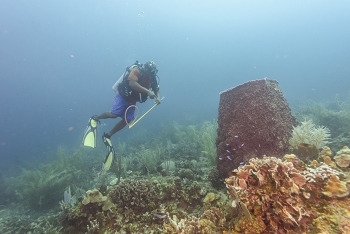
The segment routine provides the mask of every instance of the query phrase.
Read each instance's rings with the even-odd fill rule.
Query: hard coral
[[[112,200],[118,207],[122,207],[123,209],[127,209],[133,212],[138,214],[152,211],[155,208],[158,198],[155,185],[153,183],[146,180],[132,180],[126,179],[116,186],[109,192],[109,196]]]
[[[289,106],[282,93],[276,80],[271,80],[265,79],[251,81],[220,93],[220,100],[218,122],[217,138],[216,142],[217,148],[217,167],[219,172],[222,177],[226,177],[230,171],[239,166],[241,162],[247,163],[250,159],[256,157],[261,158],[265,154],[273,155],[281,157],[287,152],[290,135],[293,126],[296,125],[296,120],[292,115]]]
[[[333,154],[331,150],[328,146],[324,146],[321,151],[319,155],[320,160],[321,159],[324,159],[326,157],[332,157]]]
[[[348,195],[349,195],[349,190],[347,189],[346,182],[340,181],[338,177],[335,175],[331,175],[327,182],[327,183],[325,186],[325,191],[321,192],[325,195],[329,197],[344,197]]]
[[[265,156],[261,159],[254,158],[250,159],[249,164],[240,167],[233,172],[237,174],[226,179],[226,185],[230,191],[233,189],[237,191],[238,198],[230,193],[233,200],[242,202],[252,216],[253,222],[265,222],[265,228],[261,233],[299,233],[308,231],[311,228],[310,223],[313,218],[317,216],[317,205],[310,206],[310,204],[318,204],[322,197],[320,192],[325,185],[328,178],[335,176],[340,173],[323,163],[315,168],[310,168],[298,160],[289,155],[285,161],[274,157],[269,157]],[[239,230],[243,230],[243,225],[240,221],[235,229]],[[241,179],[245,179],[245,184],[243,187]],[[320,205],[320,209],[324,209],[324,206]]]
[[[113,207],[113,203],[105,196],[102,195],[99,191],[95,189],[96,190],[88,190],[82,202],[83,205],[86,205],[90,203],[97,203],[100,205],[102,205],[102,210],[104,211],[108,210]]]
[[[349,167],[350,165],[350,149],[346,146],[344,146],[341,150],[337,152],[336,156],[334,158],[336,162],[336,164],[340,167]]]
[[[103,196],[97,189],[93,190],[89,190],[87,191],[85,196],[82,202],[82,204],[87,205],[85,204],[92,203],[97,203],[106,201],[107,197]]]
[[[209,210],[205,210],[201,218],[199,218],[192,216],[188,218],[179,219],[175,214],[173,217],[168,217],[168,222],[164,222],[164,227],[163,234],[170,233],[192,234],[203,233],[203,234],[220,233],[217,231],[221,230],[225,220],[222,213],[219,209],[215,207],[211,207]]]

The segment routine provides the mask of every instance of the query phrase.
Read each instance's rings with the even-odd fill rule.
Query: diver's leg
[[[118,117],[119,116],[110,112],[105,112],[100,115],[98,116],[95,116],[95,118],[99,119],[97,120],[102,119],[106,119],[111,118],[113,119]]]
[[[106,119],[111,118],[113,119],[119,117],[122,112],[120,110],[120,105],[122,98],[120,95],[117,95],[111,111],[109,112],[105,112],[98,116],[95,117],[98,119]]]
[[[112,135],[113,135],[117,132],[124,128],[126,126],[126,122],[123,118],[122,120],[120,120],[108,134],[110,138]]]

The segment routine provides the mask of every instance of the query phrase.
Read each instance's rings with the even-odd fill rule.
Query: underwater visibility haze
[[[0,2],[0,233],[310,233],[350,233],[350,151],[346,146],[350,146],[350,2],[345,0],[333,1],[240,1],[236,0],[202,1],[193,0],[149,1],[56,1],[22,0]],[[286,155],[244,156],[240,166],[221,173],[216,163],[222,159],[217,152],[219,140],[229,136],[217,136],[219,114],[220,92],[256,80],[278,80],[276,88],[289,106],[296,121],[283,148],[288,148]],[[103,167],[106,157],[106,148],[101,138],[104,132],[109,132],[120,119],[101,119],[97,127],[97,148],[86,147],[81,144],[84,131],[90,117],[112,109],[115,94],[112,87],[128,66],[137,61],[143,64],[150,60],[157,64],[161,102],[131,128],[126,127],[110,138],[116,154],[108,171]],[[140,117],[153,106],[154,100],[149,99],[144,103],[137,103]],[[255,96],[253,91],[241,97]],[[243,123],[234,119],[235,115],[227,121]],[[246,129],[254,129],[253,125],[247,124]],[[247,142],[239,147],[248,147]]]

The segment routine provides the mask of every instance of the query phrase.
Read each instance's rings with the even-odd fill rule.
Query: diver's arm
[[[158,104],[162,103],[161,102],[159,88],[159,84],[158,86],[157,82],[153,82],[151,85],[152,90],[156,96],[156,101],[154,101]]]
[[[146,93],[151,99],[155,98],[156,96],[153,92],[147,89],[140,85],[137,81],[133,80],[129,80],[129,84],[130,88],[138,92]]]
[[[159,88],[156,92],[155,90],[156,99],[156,103],[159,104],[161,103],[160,95]]]

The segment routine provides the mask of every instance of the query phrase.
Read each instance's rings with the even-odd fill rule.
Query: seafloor
[[[48,164],[34,163],[14,177],[4,170],[0,179],[0,233],[350,233],[350,150],[343,146],[350,145],[350,108],[345,104],[337,109],[331,109],[328,105],[320,104],[314,103],[296,113],[300,127],[308,123],[305,119],[313,120],[314,131],[326,125],[332,137],[324,136],[324,146],[315,150],[315,146],[306,140],[296,143],[291,140],[290,153],[285,155],[268,155],[252,159],[231,172],[226,178],[221,178],[216,168],[216,121],[191,124],[173,124],[156,133],[141,133],[125,142],[119,140],[113,143],[117,153],[114,162],[108,172],[101,170],[105,152],[102,144],[96,149],[81,147],[71,149],[60,145]],[[329,116],[333,116],[337,121],[329,122]]]

